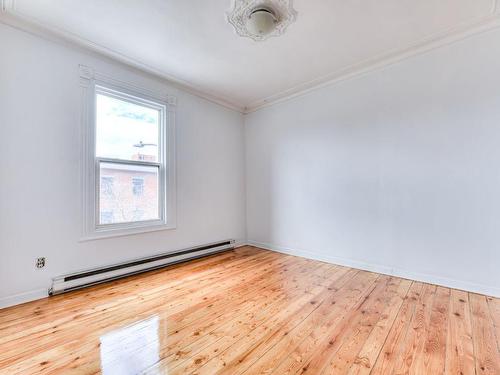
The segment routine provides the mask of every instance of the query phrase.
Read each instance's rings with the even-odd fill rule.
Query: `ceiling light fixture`
[[[267,39],[268,37],[281,35],[289,25],[295,21],[297,13],[293,8],[292,0],[233,0],[233,9],[227,13],[227,20],[234,28],[238,35],[245,37],[249,37],[257,41],[261,41]]]

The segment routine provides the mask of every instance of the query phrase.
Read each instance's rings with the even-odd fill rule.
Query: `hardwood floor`
[[[244,248],[83,290],[0,310],[0,374],[7,374],[209,374],[417,374],[500,374],[500,299],[285,255],[249,247]]]

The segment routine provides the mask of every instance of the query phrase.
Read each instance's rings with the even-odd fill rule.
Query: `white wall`
[[[410,277],[500,296],[500,74],[500,31],[491,32],[374,72],[247,115],[244,135],[241,115],[176,89],[151,76],[83,50],[57,44],[0,24],[0,306],[44,295],[51,276],[227,238],[245,239],[247,228],[249,240],[262,246],[329,261]],[[177,230],[79,243],[81,223],[79,180],[80,137],[79,130],[80,96],[78,64],[85,64],[115,78],[158,89],[164,89],[178,97],[177,120]],[[47,256],[47,268],[37,271],[33,265],[37,256]]]
[[[0,24],[0,279],[0,306],[44,295],[49,286],[51,277],[77,270],[230,238],[241,240],[245,238],[244,136],[242,115],[175,89],[148,75],[82,50],[54,43]],[[111,239],[81,242],[80,179],[79,166],[81,141],[79,118],[81,105],[78,64],[88,65],[109,76],[147,87],[166,90],[178,98],[177,115],[177,229]],[[40,256],[47,256],[47,266],[42,270],[35,269],[35,259]]]
[[[269,248],[339,263],[500,296],[500,31],[494,31],[439,49],[372,73],[312,92],[306,95],[261,110],[246,117],[247,187],[247,233],[249,241]]]

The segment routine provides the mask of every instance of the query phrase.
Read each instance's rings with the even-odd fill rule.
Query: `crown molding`
[[[296,97],[302,96],[312,91],[364,75],[370,72],[381,69],[401,61],[460,41],[478,34],[500,27],[500,0],[492,0],[492,7],[490,12],[485,16],[468,23],[455,27],[416,42],[409,46],[403,49],[392,50],[361,62],[349,66],[338,71],[296,86],[252,103],[246,106],[243,114],[249,114],[263,108],[289,100]]]
[[[245,106],[234,103],[230,99],[199,88],[195,84],[178,79],[163,71],[143,63],[114,50],[95,43],[64,30],[45,24],[38,20],[23,14],[16,10],[15,0],[1,0],[1,7],[0,22],[29,33],[60,43],[68,43],[100,54],[160,78],[174,87],[232,110],[245,114],[304,95],[315,90],[361,76],[373,71],[381,69],[404,60],[457,42],[481,33],[500,27],[500,0],[492,0],[491,10],[487,15],[416,42],[403,49],[392,50],[361,62],[351,65],[340,70],[295,86],[270,96],[255,101]]]
[[[65,44],[70,43],[86,50],[92,51],[162,79],[169,85],[193,95],[238,112],[243,113],[244,107],[233,102],[231,100],[209,92],[205,90],[201,90],[192,83],[179,79],[161,70],[132,58],[112,49],[90,41],[66,30],[54,27],[22,13],[16,9],[15,0],[1,0],[1,5],[0,22],[9,26],[56,43]]]

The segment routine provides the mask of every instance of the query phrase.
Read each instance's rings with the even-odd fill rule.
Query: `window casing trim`
[[[81,116],[82,150],[81,164],[82,188],[81,192],[82,202],[82,215],[83,220],[81,241],[135,234],[176,228],[176,182],[175,159],[175,120],[176,98],[165,93],[146,89],[97,73],[92,68],[80,65],[80,84],[82,91],[82,111]],[[159,162],[142,161],[95,157],[96,147],[95,121],[96,99],[98,93],[113,97],[158,110],[162,112],[159,134]],[[99,203],[100,175],[99,165],[103,162],[122,163],[127,165],[150,166],[158,166],[159,191],[159,219],[110,224],[99,224]]]

